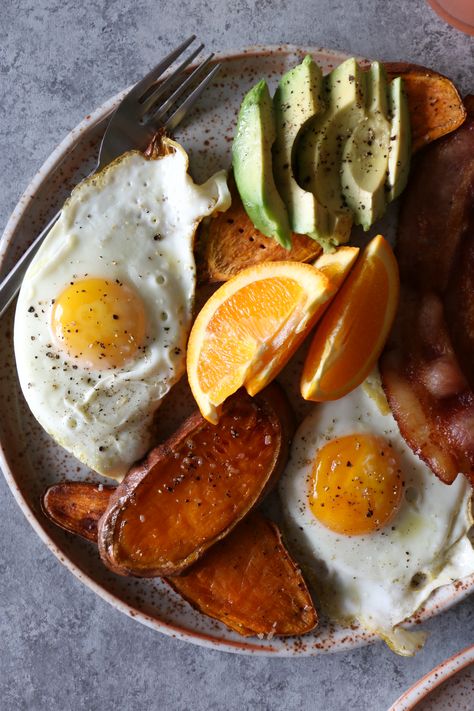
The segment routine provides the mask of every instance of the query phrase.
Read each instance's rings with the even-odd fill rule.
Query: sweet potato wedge
[[[181,575],[167,579],[168,583],[194,607],[201,612],[222,622],[243,636],[259,635],[282,636],[305,634],[317,625],[317,615],[302,575],[282,543],[281,535],[276,525],[265,518],[261,513],[254,511],[248,516],[224,539],[211,548],[202,559]]]
[[[99,552],[105,564],[119,574],[149,577],[177,574],[195,562],[209,547],[228,534],[232,529],[257,503],[277,479],[286,462],[292,430],[290,406],[281,388],[272,385],[256,398],[252,399],[242,390],[227,401],[218,425],[209,424],[198,412],[191,416],[168,441],[152,450],[143,463],[133,467],[111,497],[107,510],[99,523]]]
[[[42,506],[45,513],[51,520],[59,526],[82,537],[92,541],[97,541],[97,535],[98,521],[105,511],[112,492],[116,490],[114,486],[107,486],[84,482],[63,482],[50,486],[43,495]]]
[[[175,591],[200,612],[221,621],[233,630],[244,636],[259,635],[283,636],[304,634],[316,626],[318,619],[312,600],[300,571],[283,545],[277,526],[255,510],[238,524],[228,536],[209,549],[197,563],[181,575],[165,579]],[[60,486],[61,506],[45,506],[45,513],[53,522],[65,529],[97,543],[97,516],[104,513],[114,487],[107,487],[100,491],[95,485],[76,482],[63,482]],[[50,487],[43,498],[53,502],[55,496],[47,493],[56,487]],[[80,508],[86,516],[77,518],[76,512]]]
[[[453,131],[463,123],[466,117],[466,110],[455,86],[448,78],[423,66],[402,62],[384,63],[390,79],[398,76],[402,76],[407,96],[411,122],[412,144],[413,153],[429,143]]]
[[[47,488],[41,502],[43,510],[48,519],[58,526],[87,540],[97,543],[98,533],[98,522],[105,512],[112,494],[117,486],[105,486],[101,489],[95,484],[85,482],[65,481]]]
[[[203,228],[201,235],[201,259],[203,266],[201,273],[203,281],[218,282],[226,281],[243,269],[262,262],[285,260],[307,262],[316,258],[322,251],[319,243],[304,235],[292,234],[292,247],[290,252],[277,243],[275,239],[267,237],[256,229],[244,209],[233,179],[229,178],[229,182],[232,198],[232,205],[227,211],[210,220]]]

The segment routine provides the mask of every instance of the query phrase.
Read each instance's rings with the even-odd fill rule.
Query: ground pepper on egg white
[[[344,623],[359,622],[362,627],[380,636],[398,653],[411,656],[423,645],[425,634],[404,630],[400,624],[412,615],[436,588],[474,573],[474,549],[467,535],[474,521],[470,509],[472,488],[461,475],[450,487],[440,482],[423,462],[406,445],[391,413],[377,405],[384,399],[381,389],[373,400],[363,385],[339,400],[317,405],[304,421],[294,437],[290,460],[280,484],[280,495],[289,542],[316,590],[321,604],[332,619]],[[393,513],[382,525],[362,507],[359,514],[372,528],[365,533],[358,533],[353,520],[351,533],[336,530],[345,510],[351,510],[351,502],[358,492],[338,482],[338,467],[331,468],[331,457],[327,457],[331,490],[337,503],[327,520],[311,504],[317,456],[330,444],[346,437],[353,443],[355,452],[358,439],[375,437],[386,442],[386,449],[394,451],[394,482],[401,475],[400,490],[396,495],[389,485],[379,493]],[[367,471],[356,471],[356,458],[347,455],[348,450],[343,448],[340,471],[351,473],[345,483],[350,485],[352,476],[360,476],[370,482]],[[375,450],[373,471],[386,473],[386,456]],[[372,394],[377,391],[376,381],[372,377],[369,390]]]
[[[143,456],[150,445],[152,416],[166,393],[184,372],[184,355],[193,306],[195,279],[193,241],[195,229],[203,216],[228,208],[230,199],[223,171],[197,186],[188,174],[188,157],[177,143],[165,138],[167,154],[157,158],[147,158],[136,151],[123,155],[93,178],[86,179],[73,192],[55,226],[51,230],[25,276],[17,306],[14,335],[17,368],[23,392],[33,414],[54,439],[97,472],[120,479],[134,461]],[[94,306],[91,320],[83,310],[80,327],[74,325],[74,313],[87,308],[88,298]],[[123,341],[119,349],[113,345],[115,334]],[[130,321],[121,333],[117,325]]]

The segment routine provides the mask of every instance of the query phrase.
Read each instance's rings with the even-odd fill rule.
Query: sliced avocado
[[[391,121],[390,126],[390,145],[388,163],[387,190],[389,202],[394,199],[403,191],[407,183],[410,165],[411,147],[410,119],[406,94],[404,90],[402,77],[397,77],[388,85],[388,110]]]
[[[294,232],[308,235],[315,238],[327,232],[327,211],[317,201],[312,193],[302,189],[296,181],[293,170],[293,163],[295,148],[298,136],[309,120],[313,118],[324,110],[322,73],[319,67],[310,56],[306,56],[302,63],[288,72],[281,78],[273,100],[276,124],[276,138],[273,148],[273,171],[277,189],[287,208],[291,227]]]
[[[385,119],[388,115],[387,86],[387,75],[384,66],[380,62],[374,61],[371,65],[366,75],[366,108],[369,113],[381,114]]]
[[[365,76],[355,59],[351,57],[326,76],[324,82],[326,110],[310,122],[300,141],[297,157],[298,169],[297,177],[300,185],[313,193],[320,204],[328,209],[330,216],[327,238],[330,243],[335,244],[347,241],[352,223],[352,215],[345,202],[341,191],[340,169],[343,147],[355,127],[364,116],[365,106]]]
[[[347,204],[353,212],[355,224],[361,224],[366,231],[384,213],[386,206],[386,183],[389,157],[390,127],[387,117],[387,82],[384,67],[375,61],[367,73],[366,98],[367,112],[354,129],[343,150],[341,168],[341,179],[342,193]]]
[[[264,234],[275,239],[287,249],[291,249],[291,232],[286,208],[275,186],[272,169],[272,147],[276,134],[273,107],[266,82],[262,80],[245,95],[238,115],[237,128],[232,149],[233,168],[236,184],[246,211],[256,228]]]
[[[332,71],[325,79],[326,111],[311,122],[301,140],[298,150],[298,179],[301,186],[305,187],[315,194],[319,202],[335,213],[344,211],[345,207],[341,193],[339,170],[343,145],[350,136],[354,128],[364,116],[365,86],[365,76],[360,69],[355,59],[349,59]]]

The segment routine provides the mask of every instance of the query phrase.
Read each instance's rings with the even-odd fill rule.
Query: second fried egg
[[[338,401],[317,405],[300,427],[293,441],[291,457],[280,486],[280,493],[290,539],[317,591],[323,605],[331,617],[345,623],[357,620],[364,628],[383,637],[394,650],[401,654],[413,654],[422,642],[422,635],[405,630],[398,625],[413,614],[434,589],[474,573],[474,550],[468,536],[472,521],[470,505],[472,489],[462,475],[449,487],[439,481],[428,468],[406,445],[388,408],[382,413],[363,385]]]

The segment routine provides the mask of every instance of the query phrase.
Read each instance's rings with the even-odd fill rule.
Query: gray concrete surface
[[[269,659],[220,654],[163,637],[121,615],[74,579],[44,547],[24,518],[0,476],[0,707],[1,711],[28,710],[162,709],[172,711],[267,709],[272,711],[361,709],[384,711],[408,685],[444,658],[474,641],[474,601],[465,602],[427,625],[432,633],[424,651],[414,659],[397,658],[381,644],[353,652],[308,659]],[[83,116],[121,88],[133,82],[165,50],[195,31],[214,49],[221,50],[257,43],[290,43],[331,47],[379,59],[405,59],[431,66],[452,76],[464,91],[474,90],[474,40],[443,24],[422,0],[285,0],[277,3],[270,0],[176,0],[172,3],[161,0],[81,1],[69,0],[2,0],[0,7],[0,223],[4,224],[28,181],[56,144]]]

